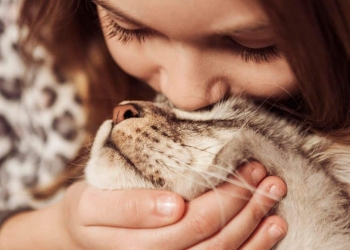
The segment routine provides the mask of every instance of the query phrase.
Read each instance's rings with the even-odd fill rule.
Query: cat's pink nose
[[[135,107],[129,104],[125,104],[127,105],[119,105],[114,108],[113,113],[113,122],[114,124],[118,124],[123,121],[130,118],[134,118],[139,116],[139,114]]]

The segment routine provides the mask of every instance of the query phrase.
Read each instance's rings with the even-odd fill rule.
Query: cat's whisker
[[[219,165],[211,165],[208,167],[212,167],[217,169],[226,173],[226,176],[231,176],[236,177],[239,181],[235,181],[231,179],[226,177],[222,179],[222,176],[216,175],[212,170],[211,172],[205,171],[201,171],[200,169],[196,169],[181,161],[169,155],[168,157],[179,163],[192,171],[194,171],[198,173],[204,173],[222,181],[223,182],[230,182],[230,183],[247,189],[253,192],[255,191],[255,187],[253,187],[246,182],[245,179],[240,176],[237,171],[231,171]]]
[[[175,158],[171,158],[175,161],[176,161],[184,166],[185,166],[192,171],[197,173],[200,174],[205,174],[208,176],[212,177],[221,181],[221,182],[225,182],[225,181],[230,183],[252,191],[256,190],[250,186],[243,178],[241,178],[237,175],[223,168],[221,168],[219,169],[225,171],[228,175],[232,175],[238,178],[238,181],[233,179],[228,178],[226,177],[224,178],[220,175],[213,173],[215,172],[210,172],[199,169],[197,169],[193,167],[187,166],[189,165]]]
[[[236,198],[237,198],[245,200],[249,200],[251,199],[246,196],[230,193],[212,186],[212,185],[208,186],[206,185],[201,182],[196,181],[192,178],[180,172],[177,172],[173,169],[183,170],[183,168],[173,165],[166,164],[159,162],[162,166],[167,167],[167,169],[172,171],[173,173],[178,174],[187,179],[191,181],[208,189],[212,189],[217,195],[218,201],[222,201],[218,195],[221,194]],[[274,200],[278,202],[279,200],[275,198],[276,197],[267,192],[257,189],[249,184],[242,178],[240,179],[242,180],[233,180],[229,178],[224,178],[226,179],[220,179],[224,182],[227,182],[234,185],[244,188],[252,192],[266,197],[272,200]],[[186,169],[190,169],[190,170],[199,174],[210,184],[210,183],[209,179],[204,176],[203,177],[203,173],[215,178],[216,176],[204,171],[199,171],[201,170],[191,168],[185,164]],[[268,205],[267,204],[259,199],[258,201],[251,201],[259,204],[266,205]],[[243,180],[244,182],[240,181]],[[181,163],[180,160],[179,163]]]
[[[204,187],[207,189],[211,189],[216,190],[216,186],[212,185],[210,180],[203,174],[208,174],[207,172],[199,171],[195,169],[192,168],[186,164],[181,162],[182,161],[177,161],[183,166],[187,169],[194,172],[198,173],[206,182],[206,183],[210,185],[206,185],[193,179],[193,178],[181,173],[182,172],[175,172],[174,169],[178,169],[182,170],[184,169],[180,167],[175,165],[167,164],[166,165],[170,167],[171,168],[167,168],[168,170],[172,170],[173,172],[182,176],[190,180],[195,183]],[[161,165],[165,166],[165,164],[164,164]],[[174,160],[176,160],[175,158]]]
[[[210,185],[207,185],[197,181],[192,178],[185,175],[180,172],[176,172],[175,173],[174,168],[179,168],[177,169],[181,168],[177,166],[172,166],[168,164],[170,168],[165,168],[172,171],[173,173],[178,174],[185,178],[191,180],[189,181],[194,182],[197,184],[206,188],[207,189],[212,189],[214,192],[219,205],[219,209],[221,210],[220,216],[221,214],[221,221],[224,226],[224,224],[225,218],[223,217],[224,213],[224,207],[222,203],[222,199],[220,198],[219,193],[222,193],[213,185],[212,185],[210,180],[204,175],[200,172],[196,172],[206,181],[206,183]],[[193,170],[186,164],[184,165],[186,169]],[[160,162],[158,162],[164,166],[166,165]]]
[[[278,84],[265,83],[261,85],[264,86],[270,87],[272,86],[274,88],[278,88],[284,92],[288,97],[289,98],[293,99],[294,101],[295,99],[295,95],[292,94],[292,93],[282,86],[276,85]],[[252,88],[254,87],[251,86],[246,86],[242,92],[243,94],[246,91],[250,91],[247,89]],[[271,95],[270,95],[266,97],[266,99],[269,98],[269,99],[273,96]]]
[[[192,167],[189,166],[189,165],[170,155],[168,155],[169,158],[179,163],[192,171],[194,171],[198,173],[204,173],[222,181],[222,182],[226,181],[236,185],[247,189],[253,192],[255,191],[254,187],[251,187],[239,174],[238,176],[236,171],[230,171],[227,169],[218,165],[212,165],[209,167],[212,167],[220,170],[226,173],[226,176],[230,176],[230,175],[237,178],[238,180],[239,181],[235,181],[231,179],[227,178],[222,178],[222,176],[216,175],[214,172],[202,171],[200,169],[196,169]],[[152,150],[156,151],[155,149]]]
[[[180,170],[184,170],[178,166],[169,164],[167,163],[166,165],[165,163],[158,160],[156,160],[156,162],[163,166],[166,170],[171,171],[174,173],[179,175],[201,186],[207,188],[205,189],[216,188],[212,185],[207,186],[201,182],[199,182],[188,176],[180,172],[175,171],[176,169]],[[205,179],[204,176],[203,178]],[[207,182],[207,179],[206,180]]]
[[[189,166],[185,163],[180,161],[180,160],[173,158],[171,158],[181,164],[183,166],[192,171],[197,173],[202,177],[209,183],[209,179],[202,174],[204,174],[210,177],[212,177],[222,181],[223,182],[227,182],[234,185],[241,187],[248,190],[253,193],[255,192],[255,193],[266,197],[273,200],[278,201],[274,196],[267,192],[257,189],[249,184],[250,183],[246,182],[244,178],[243,178],[239,175],[232,173],[231,174],[235,176],[239,180],[235,180],[230,178],[222,178],[222,177],[211,172],[203,171],[201,169],[197,169]],[[237,197],[242,199],[246,199],[246,197],[235,195],[230,194],[224,192],[224,194],[229,195],[233,197]],[[168,164],[171,168],[176,168],[183,170],[177,166]],[[216,191],[218,191],[217,188],[213,187],[214,186],[208,187],[206,186],[204,187],[211,188]],[[184,176],[188,179],[190,177]],[[261,203],[265,205],[267,205],[262,202]],[[224,171],[225,169],[220,168]],[[198,182],[195,183],[199,184]],[[203,183],[202,186],[204,186]]]
[[[170,167],[168,169],[167,166],[161,162],[158,161],[159,163],[165,167],[166,167],[166,169],[171,171],[176,174],[178,174],[186,179],[191,180],[189,181],[194,182],[198,185],[202,186],[208,190],[211,189],[213,190],[215,194],[221,211],[220,216],[221,214],[221,222],[224,223],[224,221],[225,221],[223,216],[224,214],[224,206],[223,206],[221,197],[218,195],[221,194],[229,195],[232,197],[244,199],[248,199],[245,197],[237,195],[235,196],[233,195],[218,189],[214,186],[213,186],[208,178],[200,172],[196,171],[201,177],[205,179],[206,183],[210,185],[206,185],[201,182],[199,182],[188,176],[180,172],[176,172],[173,168],[177,169],[184,170],[179,167],[174,165],[173,166],[168,164],[166,164]],[[185,164],[186,169],[189,169],[193,171],[194,170]]]
[[[224,171],[229,175],[234,175],[232,176],[240,178],[238,177],[240,176],[236,176],[235,173],[236,172],[232,172],[227,169],[223,167],[221,167],[218,165],[212,165],[210,166],[218,169],[222,171]],[[210,152],[203,151],[203,150],[189,145],[185,145],[183,146],[189,147],[196,150],[207,153],[214,156],[217,155]],[[159,153],[164,153],[160,151],[155,148],[152,148],[152,150]],[[176,160],[176,159],[169,155],[167,156],[170,158]],[[224,161],[224,163],[229,164],[229,163]],[[175,146],[174,149],[176,149]]]
[[[166,164],[157,160],[158,163],[160,164],[169,171],[173,171],[172,172],[181,176],[207,189],[212,189],[217,195],[218,201],[221,202],[221,197],[220,199],[219,194],[221,194],[236,198],[247,200],[251,199],[247,197],[246,196],[230,193],[221,189],[219,189],[211,185],[206,185],[202,182],[199,182],[188,176],[180,172],[175,171],[175,169],[179,170],[183,170],[183,168],[179,167],[180,166],[170,164]],[[257,190],[253,187],[249,185],[245,185],[239,181],[235,181],[231,179],[225,178],[227,179],[222,179],[222,180],[243,188],[247,189],[253,193],[254,192],[256,193],[277,201],[274,196],[266,192],[260,191],[262,190]],[[210,184],[210,180],[203,175],[203,173],[205,174],[209,174],[206,172],[200,171],[196,169],[191,168],[185,164],[186,169],[189,169],[197,173],[202,177],[203,177],[208,184]],[[253,201],[260,204],[267,205],[269,205],[259,200],[259,202],[257,201]],[[215,176],[211,175],[209,176],[215,178]],[[224,209],[221,206],[220,204],[220,209]]]
[[[199,151],[202,152],[215,156],[217,154],[210,152],[206,151],[208,150],[219,146],[224,146],[224,143],[218,143],[220,144],[213,145],[210,147],[208,147],[204,149],[199,148],[189,145],[184,144],[180,146],[179,144],[179,148],[184,147],[191,148]]]

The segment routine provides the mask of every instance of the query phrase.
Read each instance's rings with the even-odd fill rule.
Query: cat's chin
[[[97,133],[91,152],[91,156],[85,169],[85,180],[91,185],[101,189],[106,189],[110,190],[117,189],[146,188],[154,188],[153,184],[137,174],[134,169],[126,163],[124,159],[113,150],[105,145],[108,137],[112,128],[112,121],[107,119],[101,126]]]
[[[121,164],[112,164],[110,160],[106,160],[105,157],[101,157],[97,158],[93,158],[89,161],[85,170],[85,178],[88,184],[101,189],[113,190],[118,189],[125,189],[146,188],[151,189],[155,187],[152,184],[152,183],[139,176],[131,169]]]

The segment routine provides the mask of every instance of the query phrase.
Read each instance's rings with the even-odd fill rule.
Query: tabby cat
[[[179,193],[188,201],[227,180],[229,176],[235,175],[239,166],[248,161],[256,160],[265,165],[269,174],[279,176],[286,182],[288,189],[287,196],[273,208],[272,213],[282,216],[288,223],[288,234],[274,249],[292,249],[339,250],[350,249],[350,150],[326,138],[309,132],[296,122],[282,118],[243,98],[233,97],[203,110],[190,112],[176,109],[167,102],[158,103],[131,101],[124,102],[115,108],[113,120],[108,120],[100,127],[91,151],[91,158],[85,170],[86,179],[92,185],[102,189],[150,188],[170,190]]]

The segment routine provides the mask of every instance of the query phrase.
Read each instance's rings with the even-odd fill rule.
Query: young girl
[[[350,47],[350,2],[345,1],[287,0],[276,1],[230,0],[205,1],[153,0],[128,0],[62,1],[28,0],[23,2],[21,14],[19,18],[24,37],[20,46],[13,42],[9,32],[14,9],[1,2],[2,30],[0,25],[1,52],[6,70],[0,71],[1,105],[1,140],[10,145],[1,152],[1,181],[3,225],[0,232],[0,249],[239,249],[270,249],[288,231],[283,219],[273,216],[262,219],[274,202],[266,198],[232,185],[219,187],[234,195],[222,198],[223,209],[213,204],[215,194],[211,191],[186,204],[175,194],[162,191],[137,190],[103,191],[94,189],[81,182],[72,185],[60,200],[44,209],[19,213],[30,200],[21,191],[26,188],[48,183],[59,173],[67,161],[76,164],[73,159],[86,136],[93,135],[98,125],[107,117],[114,104],[125,98],[142,97],[144,89],[133,80],[123,75],[118,66],[134,78],[145,82],[168,97],[177,107],[190,110],[199,109],[218,101],[228,95],[239,94],[247,95],[277,108],[282,115],[292,115],[301,120],[314,131],[348,144],[350,119],[348,111],[350,99],[349,69]],[[242,168],[241,175],[259,190],[273,190],[281,197],[287,192],[284,183],[276,177],[265,177],[265,169],[256,162]],[[16,51],[19,46],[25,67],[21,70],[19,60],[14,60],[9,51]],[[252,196],[250,200],[234,198]]]

